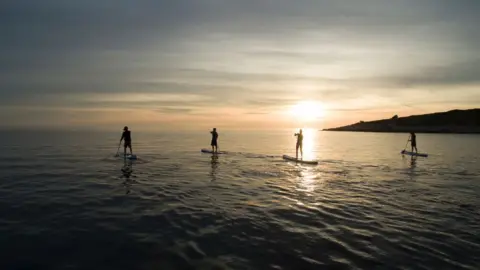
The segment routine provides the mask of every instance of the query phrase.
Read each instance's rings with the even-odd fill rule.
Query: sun
[[[312,101],[302,101],[291,107],[290,112],[291,115],[299,119],[300,120],[311,121],[325,116],[325,111],[324,107],[321,103]]]

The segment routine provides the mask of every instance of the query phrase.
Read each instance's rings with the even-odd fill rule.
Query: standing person
[[[131,138],[131,131],[129,131],[127,126],[125,126],[123,130],[124,130],[121,137],[120,142],[121,143],[123,139],[124,141],[124,156],[126,156],[126,152],[127,146],[130,150],[130,154],[133,155],[132,151]]]
[[[212,134],[211,144],[212,148],[212,152],[217,153],[218,151],[218,144],[217,140],[219,135],[218,134],[215,127],[214,129],[213,127],[213,131],[209,132]]]
[[[417,147],[416,144],[416,136],[414,132],[410,132],[410,137],[409,141],[411,142],[411,147],[412,151],[411,149],[412,153],[415,148],[415,152],[418,153]]]
[[[302,160],[303,158],[303,136],[302,129],[300,129],[299,133],[294,133],[296,134],[293,136],[297,136],[296,149],[296,159],[298,159],[298,151],[300,147],[301,154]]]

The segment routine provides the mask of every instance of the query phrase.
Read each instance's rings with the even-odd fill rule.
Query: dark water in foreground
[[[480,269],[480,135],[417,135],[419,150],[430,154],[429,158],[403,158],[399,153],[404,147],[407,136],[402,134],[390,134],[307,132],[305,136],[305,157],[320,159],[319,166],[299,165],[281,160],[281,154],[293,154],[294,138],[291,132],[258,133],[220,132],[220,149],[234,152],[217,158],[199,152],[209,144],[209,133],[157,134],[133,134],[135,151],[140,159],[132,163],[113,157],[120,134],[73,132],[43,132],[36,134],[21,132],[5,132],[1,133],[0,194],[0,236],[1,250],[0,269]]]

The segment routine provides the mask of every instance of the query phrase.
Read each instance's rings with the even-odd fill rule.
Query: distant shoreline
[[[470,110],[455,110],[444,112],[420,115],[416,115],[405,117],[399,117],[396,115],[389,119],[385,119],[365,122],[361,121],[357,123],[345,126],[333,128],[322,129],[322,131],[363,132],[388,133],[407,133],[411,132],[422,133],[447,134],[480,134],[480,109],[472,109]]]
[[[326,129],[322,129],[319,131],[334,132],[346,132],[367,133],[408,133],[411,131],[384,131],[364,130],[342,130]],[[480,131],[414,131],[415,133],[422,134],[472,134],[480,134]]]

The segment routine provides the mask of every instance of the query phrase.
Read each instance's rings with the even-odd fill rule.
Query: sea
[[[200,152],[202,148],[210,148],[210,131],[160,132],[143,132],[132,129],[133,151],[139,159],[130,161],[116,155],[121,131],[51,131],[3,130],[0,135],[0,269],[297,269],[480,269],[480,135],[417,134],[418,152],[429,153],[428,158],[404,156],[399,152],[406,148],[408,134],[335,132],[304,129],[303,159],[319,160],[318,166],[283,160],[282,155],[295,155],[295,130],[261,131],[226,131],[219,129],[219,150],[228,153],[215,155]]]

